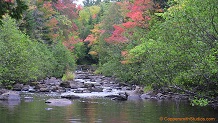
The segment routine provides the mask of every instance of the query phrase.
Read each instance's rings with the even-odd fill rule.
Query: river
[[[218,121],[218,111],[208,107],[194,107],[190,106],[187,102],[171,101],[143,100],[145,101],[116,101],[108,99],[100,98],[94,98],[78,99],[72,100],[72,104],[68,106],[51,106],[45,103],[45,99],[53,98],[52,94],[47,95],[45,94],[30,94],[26,93],[22,95],[21,101],[11,102],[0,101],[0,123],[157,123],[166,122],[170,120],[183,120],[184,122],[208,120],[214,120]],[[205,119],[210,117],[212,119]]]

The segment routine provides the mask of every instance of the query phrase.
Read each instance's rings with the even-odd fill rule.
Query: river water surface
[[[42,94],[30,94],[24,96],[33,97],[32,99],[27,98],[27,99],[22,98],[20,102],[8,102],[0,101],[0,123],[156,123],[167,122],[167,120],[174,120],[171,118],[184,118],[183,120],[185,123],[197,120],[202,120],[202,118],[216,118],[211,120],[215,122],[218,121],[218,111],[208,107],[194,107],[190,106],[187,102],[163,101],[155,101],[149,100],[133,102],[131,101],[125,101],[121,102],[115,101],[108,99],[98,98],[86,99],[82,99],[72,100],[72,105],[62,107],[54,106],[50,106],[45,103],[45,100],[52,97]]]

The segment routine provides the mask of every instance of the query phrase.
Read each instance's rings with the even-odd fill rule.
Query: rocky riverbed
[[[82,71],[78,70],[76,71],[75,72],[75,76],[74,80],[63,82],[61,80],[54,77],[48,78],[45,79],[37,82],[33,82],[25,85],[24,84],[20,84],[18,83],[13,86],[13,91],[17,91],[15,92],[17,93],[10,91],[4,89],[0,91],[0,99],[3,100],[12,99],[14,96],[14,100],[19,98],[15,96],[14,95],[15,95],[19,96],[19,92],[40,93],[46,93],[55,92],[61,96],[63,98],[73,99],[84,98],[90,98],[103,97],[110,98],[116,100],[133,100],[154,99],[164,99],[177,98],[186,99],[189,97],[185,95],[184,94],[181,98],[181,95],[176,95],[178,96],[171,94],[165,95],[161,93],[153,93],[155,92],[143,93],[143,88],[135,85],[131,85],[123,83],[119,83],[116,79],[112,77],[108,77],[101,75],[96,75],[91,72],[87,71]]]
[[[75,70],[75,77],[73,80],[64,82],[59,79],[54,77],[48,78],[45,79],[37,82],[33,82],[25,85],[24,84],[20,84],[18,83],[13,86],[13,91],[6,90],[4,89],[0,90],[0,100],[20,100],[20,92],[35,93],[54,93],[58,96],[62,98],[72,99],[87,98],[108,98],[114,100],[124,101],[129,100],[129,101],[152,100],[184,100],[188,101],[191,96],[191,95],[187,94],[183,94],[175,93],[166,90],[162,91],[152,91],[144,93],[143,91],[143,87],[142,87],[135,85],[130,85],[125,83],[121,83],[116,79],[112,77],[105,77],[107,76],[93,74],[93,72],[81,70],[77,70],[76,72]],[[55,100],[55,103],[50,102],[55,105],[57,101],[62,101],[60,100]]]

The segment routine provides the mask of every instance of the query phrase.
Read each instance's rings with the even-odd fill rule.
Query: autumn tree
[[[1,19],[3,19],[3,17],[5,14],[9,14],[9,16],[15,19],[17,19],[17,20],[22,18],[22,14],[28,9],[28,6],[27,1],[23,0],[1,0],[0,3],[0,25],[1,23]],[[58,0],[43,0],[44,1],[51,1],[55,2]],[[38,0],[38,1],[42,1],[42,0]]]
[[[60,3],[57,2],[40,0],[33,2],[29,2],[29,9],[24,17],[25,17],[25,21],[24,22],[26,29],[26,33],[39,42],[46,44],[47,46],[52,52],[54,56],[58,62],[53,63],[54,67],[56,64],[56,68],[59,72],[55,71],[55,76],[62,76],[63,72],[67,69],[71,69],[74,65],[74,61],[73,61],[76,57],[72,55],[72,48],[73,50],[75,44],[80,41],[79,38],[74,38],[78,36],[77,35],[76,31],[75,31],[77,28],[73,21],[74,20],[69,19],[69,16],[65,14],[60,12],[62,9],[60,6],[57,10],[56,6]],[[64,3],[62,8],[66,8]],[[74,2],[71,3],[73,7],[74,6]],[[63,65],[58,65],[59,63]],[[71,63],[69,62],[67,61],[71,61]]]

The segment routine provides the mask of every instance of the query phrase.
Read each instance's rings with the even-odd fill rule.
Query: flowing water
[[[10,102],[0,101],[0,123],[153,123],[166,122],[170,120],[179,120],[178,118],[183,121],[186,122],[202,121],[204,117],[206,120],[218,121],[218,111],[213,109],[209,107],[194,107],[190,106],[187,102],[165,101],[155,101],[149,100],[133,102],[129,101],[125,101],[119,102],[108,99],[98,98],[82,99],[72,100],[72,105],[59,107],[57,106],[50,106],[45,103],[45,100],[51,98],[51,97],[44,94],[29,94],[25,96],[25,100],[23,96],[20,102]],[[211,118],[210,120],[205,118]],[[26,98],[29,97],[34,97],[32,98]]]

